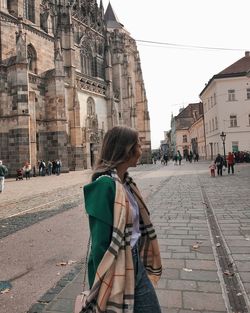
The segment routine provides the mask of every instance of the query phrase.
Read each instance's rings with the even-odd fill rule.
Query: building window
[[[96,61],[95,60],[92,55],[92,50],[90,44],[86,41],[84,42],[83,42],[80,53],[81,65],[81,72],[90,76],[95,76],[94,70]]]
[[[211,107],[213,107],[213,97],[211,95]]]
[[[218,129],[218,120],[216,116],[215,119],[215,129]]]
[[[237,127],[237,116],[235,115],[230,115],[230,127]]]
[[[216,105],[216,93],[214,93],[214,105]]]
[[[120,112],[117,114],[119,115],[119,119],[123,118],[122,117],[122,113]]]
[[[36,65],[37,57],[36,51],[32,45],[30,45],[32,44],[28,45],[27,49],[28,63],[28,70],[34,73],[37,73],[37,69]]]
[[[29,20],[34,23],[35,23],[35,0],[24,0],[24,18],[25,18]]]
[[[234,89],[230,89],[229,91],[228,89],[228,101],[235,101],[235,90]]]
[[[209,120],[209,132],[211,132],[211,120]]]
[[[247,99],[250,100],[250,88],[247,88]]]
[[[99,79],[100,78],[104,79],[104,62],[102,58],[97,57],[96,60],[96,75]]]
[[[248,122],[249,124],[248,125],[250,126],[250,113],[248,116]]]
[[[187,135],[183,135],[183,143],[187,143]]]
[[[239,142],[237,141],[232,141],[232,152],[238,152],[239,150]]]
[[[215,126],[214,119],[212,119],[212,129],[214,132]]]

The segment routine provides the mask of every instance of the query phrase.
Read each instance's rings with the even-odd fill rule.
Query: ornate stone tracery
[[[98,8],[98,6],[96,0],[84,0],[80,1],[74,0],[76,1],[70,1],[70,4],[72,8],[72,16],[81,22],[98,31],[99,32],[103,32],[104,28],[105,28],[102,13],[102,8]]]

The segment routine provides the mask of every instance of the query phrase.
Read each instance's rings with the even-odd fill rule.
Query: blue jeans
[[[158,300],[155,290],[152,284],[147,275],[145,268],[140,259],[138,251],[137,244],[132,250],[133,261],[134,265],[135,277],[135,290],[134,313],[161,313],[161,309]]]

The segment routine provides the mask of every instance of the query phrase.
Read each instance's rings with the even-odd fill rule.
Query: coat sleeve
[[[89,283],[90,287],[92,286],[97,269],[102,259],[110,244],[111,239],[112,235],[113,225],[113,212],[115,193],[115,182],[111,178],[107,177],[102,177],[96,181],[84,187],[84,195],[86,212],[88,213],[89,217],[89,223],[91,238],[91,250],[88,263],[88,269]]]

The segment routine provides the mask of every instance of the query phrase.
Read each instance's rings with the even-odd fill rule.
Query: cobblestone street
[[[210,178],[207,162],[203,162],[192,164],[184,162],[182,166],[175,166],[171,163],[167,166],[159,165],[141,165],[131,172],[143,193],[151,213],[152,220],[157,230],[163,263],[163,274],[157,289],[158,294],[163,313],[234,312],[250,312],[250,195],[249,191],[250,181],[250,165],[246,164],[236,165],[235,176],[229,175],[224,172],[222,177]],[[73,207],[81,205],[81,185],[87,182],[90,172],[76,173],[64,174],[59,177],[40,177],[21,182],[7,181],[5,191],[1,196],[1,214],[0,226],[3,246],[7,248],[7,240],[16,234],[28,232],[29,229],[48,220],[67,214],[72,217]],[[82,274],[81,261],[84,257],[86,251],[80,251],[78,258],[77,266],[71,268],[71,272],[62,277],[57,284],[55,279],[46,285],[50,287],[46,293],[42,293],[29,306],[29,313],[72,313],[72,307],[75,296],[81,289]],[[8,293],[0,295],[0,313],[13,313],[13,307],[9,303],[14,301],[17,296],[16,279],[13,283],[13,289]],[[77,243],[78,249],[87,241],[85,237],[85,241]],[[18,308],[15,312],[24,313],[28,311]],[[12,228],[19,223],[23,224],[18,228]],[[48,203],[48,196],[54,205]],[[8,278],[5,274],[4,281]],[[34,211],[31,207],[37,207]]]

